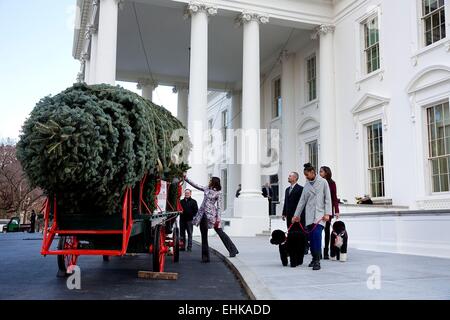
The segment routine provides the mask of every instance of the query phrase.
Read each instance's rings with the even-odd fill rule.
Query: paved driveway
[[[0,234],[0,299],[172,299],[179,300],[183,299],[204,300],[215,299],[222,300],[239,300],[248,298],[236,277],[223,262],[215,255],[211,254],[211,263],[205,264],[200,262],[200,248],[195,244],[192,253],[181,252],[180,263],[175,264],[168,260],[166,264],[167,271],[180,273],[177,281],[163,280],[147,280],[138,278],[136,273],[140,270],[151,270],[151,255],[114,257],[108,262],[103,262],[101,257],[95,256],[91,257],[83,256],[79,258],[78,263],[81,269],[81,290],[68,290],[66,286],[66,280],[56,277],[57,265],[55,256],[41,257],[40,250],[42,234],[16,233],[9,234]]]

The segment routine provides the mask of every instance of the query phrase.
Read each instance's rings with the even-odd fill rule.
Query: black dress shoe
[[[329,250],[328,248],[324,248],[323,255],[323,259],[325,260],[329,260]]]
[[[314,266],[313,264],[313,269],[311,269],[316,271],[321,269],[320,262],[321,261],[315,261]]]

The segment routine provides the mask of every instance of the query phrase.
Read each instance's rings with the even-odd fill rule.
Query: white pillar
[[[84,76],[83,80],[84,82],[89,84],[89,80],[90,64],[90,58],[88,53],[84,53],[82,56],[82,59],[84,63]]]
[[[98,42],[96,68],[96,76],[95,83],[105,83],[115,85],[116,71],[117,36],[118,18],[118,12],[119,0],[100,0],[98,32]]]
[[[299,170],[295,160],[295,151],[294,151],[296,144],[296,123],[295,100],[295,53],[289,53],[284,51],[281,60],[282,65],[281,82],[281,91],[282,103],[281,120],[282,126],[281,131],[282,147],[281,145],[282,174],[280,178],[280,195],[284,195],[284,191],[288,185],[287,179],[290,172]]]
[[[176,85],[178,86],[174,87],[176,93],[177,91],[177,118],[181,121],[183,125],[187,128],[188,116],[188,87],[185,85]]]
[[[229,135],[229,138],[227,147],[227,151],[230,156],[228,168],[229,175],[228,182],[229,180],[228,191],[229,195],[228,198],[228,202],[231,214],[232,216],[234,213],[234,205],[235,195],[239,184],[241,184],[241,167],[238,160],[235,150],[236,145],[234,135]],[[230,93],[231,97],[231,108],[230,112],[231,120],[231,127],[235,133],[241,126],[241,111],[242,91],[233,91]]]
[[[97,60],[98,37],[97,31],[97,28],[93,26],[89,26],[91,39],[90,48],[90,56],[89,73],[88,84],[96,84]]]
[[[151,101],[152,101],[153,93],[157,86],[154,82],[149,79],[140,79],[137,84],[137,88],[142,91],[141,95],[145,98]]]
[[[337,171],[337,162],[336,129],[336,116],[335,93],[334,43],[334,26],[322,25],[317,29],[317,34],[320,38],[319,81],[320,85],[319,87],[320,127],[319,160],[320,166],[324,165],[330,167],[332,171]]]
[[[241,162],[241,179],[242,189],[240,197],[235,200],[234,207],[234,217],[243,219],[239,221],[232,221],[229,232],[234,235],[249,236],[254,236],[262,231],[269,230],[268,201],[262,197],[261,190],[261,182],[260,145],[259,141],[260,131],[260,102],[261,98],[260,87],[260,58],[259,23],[268,23],[268,17],[257,14],[244,12],[237,19],[243,26],[243,71],[242,94],[242,148],[241,152],[245,155]],[[244,142],[245,138],[253,135],[257,137],[256,141],[250,145]],[[251,160],[246,156],[250,154],[256,155],[258,161]]]
[[[188,127],[189,135],[193,144],[189,161],[191,168],[188,173],[188,177],[198,184],[204,185],[208,183],[207,167],[206,162],[203,156],[207,141],[205,135],[207,128],[207,105],[208,83],[208,15],[213,15],[217,13],[217,8],[195,3],[192,3],[186,6],[186,15],[190,16],[191,20],[190,61],[189,89],[188,102]],[[194,190],[193,196],[199,203],[203,195]]]
[[[245,13],[240,16],[243,26],[243,74],[242,97],[242,128],[245,130],[252,130],[259,135],[260,125],[260,60],[260,56],[259,25],[261,16],[254,14]],[[260,163],[255,164],[248,161],[243,161],[242,168],[242,188],[241,197],[248,197],[257,198],[262,197],[261,192],[261,172]],[[256,149],[259,155],[259,148]]]

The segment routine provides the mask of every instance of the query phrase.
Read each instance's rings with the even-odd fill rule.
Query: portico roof
[[[269,71],[276,62],[281,49],[296,51],[309,42],[312,31],[318,24],[331,22],[333,0],[305,0],[289,1],[285,0],[277,1],[275,6],[274,1],[234,0],[222,1],[207,1],[218,7],[218,14],[209,19],[208,49],[208,68],[209,88],[230,89],[239,87],[242,77],[242,29],[236,26],[234,20],[237,14],[245,10],[267,14],[270,20],[268,24],[261,24],[260,49],[261,73]],[[136,81],[141,78],[150,78],[149,66],[153,77],[158,83],[171,85],[188,82],[189,73],[190,21],[183,18],[184,8],[189,1],[155,0],[123,1],[119,10],[117,48],[117,66],[116,79],[124,81]],[[81,10],[80,29],[76,31],[74,45],[74,57],[80,60],[85,39],[86,26],[89,22],[87,16],[92,0],[78,0]]]

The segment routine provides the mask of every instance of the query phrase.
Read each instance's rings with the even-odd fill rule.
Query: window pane
[[[439,173],[439,160],[437,159],[433,159],[432,161],[431,159],[432,170],[432,174],[434,175],[438,175]]]
[[[440,184],[439,175],[436,175],[432,177],[433,188],[433,192],[440,192]]]
[[[440,192],[445,192],[449,191],[449,188],[448,175],[441,175],[440,178]]]

